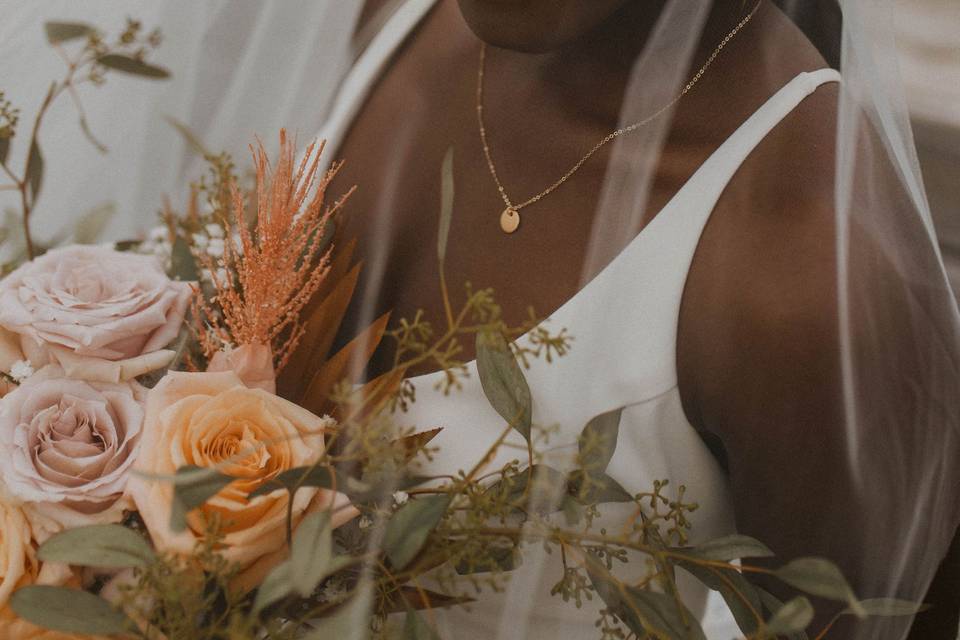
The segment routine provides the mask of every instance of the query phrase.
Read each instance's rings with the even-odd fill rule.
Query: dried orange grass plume
[[[337,162],[321,176],[318,165],[324,144],[310,143],[298,165],[295,160],[295,145],[288,141],[285,130],[281,130],[279,158],[273,168],[261,142],[251,149],[256,170],[255,221],[252,229],[246,224],[244,196],[234,183],[231,187],[231,220],[227,221],[227,239],[222,260],[205,255],[200,258],[202,266],[211,272],[219,312],[198,292],[194,300],[194,319],[205,355],[210,358],[225,345],[266,345],[272,349],[275,371],[281,371],[305,332],[299,315],[328,274],[332,246],[322,250],[331,217],[342,207],[352,189],[329,207],[324,201],[326,190],[342,164]]]

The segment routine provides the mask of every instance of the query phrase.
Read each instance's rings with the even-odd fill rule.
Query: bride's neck
[[[493,53],[503,68],[508,68],[514,79],[521,82],[534,82],[562,94],[584,112],[592,112],[599,116],[619,113],[623,89],[626,85],[635,62],[645,48],[666,4],[666,0],[650,0],[639,2],[629,2],[597,27],[554,51],[543,53],[529,53],[500,49]],[[715,45],[741,18],[741,2],[716,1],[705,22],[695,49],[694,60],[698,60]]]

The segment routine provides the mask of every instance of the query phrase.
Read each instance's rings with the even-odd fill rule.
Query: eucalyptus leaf
[[[798,596],[785,603],[771,618],[767,623],[767,630],[772,634],[779,635],[792,634],[803,632],[814,618],[814,610],[809,600],[803,596]]]
[[[568,495],[562,501],[560,507],[565,519],[567,525],[571,527],[578,525],[583,519],[585,509],[583,505],[579,504],[575,499]]]
[[[728,562],[736,559],[745,558],[771,557],[775,555],[768,547],[758,540],[749,536],[738,534],[731,534],[702,543],[692,550],[697,556],[707,559]]]
[[[580,502],[585,505],[633,501],[633,496],[615,480],[605,473],[589,475],[589,483],[584,486],[587,477],[583,471],[578,471],[571,474],[570,487],[571,495]]]
[[[44,24],[46,36],[49,43],[54,44],[80,38],[84,38],[94,32],[93,28],[87,24],[67,22],[49,21]]]
[[[646,637],[652,633],[655,637],[673,640],[707,640],[697,618],[681,601],[669,595],[632,588],[615,581],[601,561],[588,552],[585,556],[588,576],[597,593],[604,602],[631,631],[639,637]]]
[[[785,605],[782,601],[761,587],[754,587],[761,601],[766,609],[772,614],[776,613]],[[797,631],[799,632],[785,634],[788,640],[809,640],[809,637],[805,631]]]
[[[589,552],[583,556],[587,573],[596,592],[604,603],[612,610],[617,610],[622,604],[622,598],[616,587],[608,577],[608,572],[602,561],[594,554]],[[640,634],[642,629],[635,631]]]
[[[931,605],[893,598],[874,598],[859,601],[862,611],[868,616],[890,617],[895,616],[909,616],[929,609]],[[841,612],[842,615],[858,615],[855,611],[848,607]]]
[[[190,465],[179,468],[176,473],[177,480],[174,484],[173,502],[170,523],[170,527],[173,531],[178,532],[185,530],[187,525],[186,517],[189,512],[203,504],[235,479],[214,469],[202,468]]]
[[[333,614],[312,622],[315,629],[305,636],[302,640],[367,640],[371,635],[369,620],[372,611],[370,594],[368,589],[363,589],[362,593],[353,595],[348,601],[336,609]]]
[[[500,333],[480,332],[476,339],[478,372],[482,388],[488,400],[495,410],[529,442],[531,437],[532,415],[532,400],[529,387],[515,356]]]
[[[125,614],[112,606],[104,599],[82,590],[63,587],[40,585],[32,585],[20,589],[13,593],[9,603],[14,612],[20,617],[40,627],[65,633],[103,635],[121,634],[136,628]]]
[[[258,497],[270,494],[278,490],[287,490],[292,492],[296,487],[312,487],[332,489],[336,483],[338,490],[342,490],[341,482],[333,482],[337,474],[330,467],[314,465],[288,469],[269,481],[262,484],[247,496],[248,500],[252,500]]]
[[[464,559],[456,564],[455,569],[458,575],[472,575],[481,573],[500,572],[509,572],[521,565],[522,557],[517,548],[512,546],[506,547],[492,546],[485,549],[485,557],[478,559]]]
[[[171,276],[178,280],[189,282],[195,282],[199,280],[199,273],[196,261],[186,240],[178,234],[173,243],[171,253]]]
[[[44,170],[44,159],[38,142],[35,138],[30,147],[26,169],[25,178],[29,185],[29,189],[31,198],[31,203],[35,203],[42,186]]]
[[[758,625],[758,616],[762,618],[762,605],[759,594],[754,586],[747,581],[741,573],[733,569],[714,568],[701,565],[691,561],[680,559],[676,564],[686,570],[711,590],[718,592],[723,598],[740,629],[748,636],[756,632]]]
[[[552,467],[542,464],[536,464],[508,478],[503,478],[490,486],[487,490],[488,493],[494,493],[511,503],[516,503],[533,493],[549,496],[555,500],[568,491],[568,478],[564,473]]]
[[[591,419],[583,429],[578,439],[579,455],[581,467],[591,473],[605,473],[617,445],[619,426],[622,408],[596,416]]]
[[[438,257],[441,264],[444,262],[445,258],[453,210],[454,193],[453,160],[454,149],[450,147],[445,154],[441,169],[441,203],[438,236]]]
[[[865,613],[848,583],[834,563],[823,558],[810,557],[796,559],[775,571],[774,575],[787,584],[807,593],[829,599],[847,602],[852,613],[862,618]]]
[[[452,497],[443,493],[422,498],[412,499],[394,513],[387,524],[383,542],[383,548],[394,569],[401,570],[405,567],[417,556],[433,530],[440,521],[450,504]]]
[[[80,244],[92,244],[98,241],[109,222],[116,213],[116,208],[114,204],[109,202],[100,205],[92,209],[81,215],[74,226],[73,237],[74,242]]]
[[[148,566],[156,560],[156,555],[144,537],[128,528],[117,524],[94,525],[68,529],[51,537],[39,547],[38,558],[42,561],[89,567],[117,569]]]
[[[439,636],[431,626],[424,620],[422,616],[413,609],[409,609],[406,615],[402,633],[402,640],[440,640]]]
[[[332,533],[329,510],[321,510],[308,515],[300,523],[292,540],[290,562],[291,562],[290,575],[292,586],[303,599],[309,597],[327,574],[333,556]]]
[[[93,133],[88,121],[82,113],[79,117],[79,125],[82,132],[91,144],[95,146],[100,153],[108,153],[108,148],[102,143],[101,143]]]
[[[184,123],[170,116],[164,116],[165,121],[176,129],[181,135],[190,147],[199,155],[205,157],[213,155],[203,144],[195,133]]]
[[[624,606],[628,609],[641,617],[651,630],[668,638],[675,638],[679,640],[706,640],[705,634],[696,616],[679,600],[666,594],[636,589],[628,588]]]
[[[266,608],[292,594],[294,590],[291,575],[291,566],[289,561],[284,561],[274,567],[263,580],[257,590],[253,605],[253,614],[257,615]]]
[[[325,466],[306,466],[290,469],[280,474],[275,478],[263,484],[247,496],[250,500],[283,489],[293,492],[297,487],[311,487],[333,489],[346,495],[356,502],[367,502],[381,498],[398,490],[404,490],[423,483],[429,479],[421,476],[393,476],[378,478],[378,482],[370,482],[349,476],[338,470]]]
[[[98,63],[105,67],[125,73],[155,79],[167,79],[170,75],[169,71],[161,67],[150,64],[136,58],[126,55],[113,53],[100,56],[97,60]]]
[[[389,598],[383,602],[383,612],[388,614],[397,613],[404,613],[410,609],[418,610],[449,608],[460,605],[467,605],[476,601],[472,598],[460,595],[451,595],[429,590],[422,587],[416,587],[408,585],[403,585],[391,594]]]

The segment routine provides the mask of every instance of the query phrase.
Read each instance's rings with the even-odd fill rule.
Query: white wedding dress
[[[691,543],[735,532],[726,476],[684,414],[677,385],[676,350],[678,316],[687,273],[702,230],[726,185],[755,146],[806,97],[823,84],[840,80],[837,71],[826,69],[799,75],[776,93],[716,150],[643,231],[592,281],[551,316],[551,328],[565,327],[575,338],[571,352],[550,365],[536,360],[526,375],[533,395],[533,422],[560,429],[550,438],[547,462],[561,468],[571,466],[580,430],[593,417],[622,407],[618,446],[607,471],[630,492],[650,491],[655,480],[669,478],[671,486],[686,485],[686,499],[700,504],[692,516]],[[503,593],[483,593],[467,612],[459,608],[437,612],[438,631],[443,639],[536,638],[579,640],[600,637],[594,623],[600,604],[596,598],[579,609],[548,592],[561,575],[559,558],[529,552]],[[462,390],[445,395],[435,389],[436,375],[416,376],[417,400],[400,420],[421,427],[443,426],[434,443],[440,451],[427,471],[450,473],[471,468],[500,434],[505,423],[485,399],[473,362]],[[346,76],[320,138],[328,140],[326,158],[334,157],[344,135],[396,50],[437,0],[408,0],[397,9]],[[680,576],[682,590],[691,609],[701,614],[708,639],[728,640],[740,634],[720,599],[695,582]],[[608,505],[601,523],[617,531],[631,510],[624,505]],[[522,456],[516,448],[501,449],[490,469]],[[511,442],[521,446],[519,435]]]

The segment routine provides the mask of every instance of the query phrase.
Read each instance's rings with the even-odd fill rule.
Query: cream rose
[[[323,453],[323,431],[330,419],[320,418],[298,406],[261,389],[247,388],[234,372],[183,373],[173,372],[164,377],[148,395],[143,440],[135,471],[128,489],[158,549],[186,554],[193,551],[204,530],[204,516],[218,515],[224,537],[223,556],[246,570],[239,583],[249,585],[266,572],[285,547],[287,493],[282,489],[248,502],[246,495],[287,469],[312,464]],[[173,491],[171,483],[149,478],[157,474],[170,475],[186,465],[217,469],[237,479],[188,516],[188,530],[176,533],[169,528]],[[306,488],[296,493],[293,509],[295,527],[308,510],[333,507],[334,527],[356,515],[346,498],[325,490]]]
[[[0,282],[0,326],[19,334],[23,352],[36,367],[55,360],[72,376],[115,382],[165,366],[173,353],[162,349],[177,337],[192,291],[190,284],[170,280],[154,257],[121,252],[94,246],[71,246],[52,251],[18,268]]]
[[[94,383],[65,378],[62,368],[50,364],[0,400],[0,475],[11,496],[23,502],[34,529],[34,537],[40,541],[64,527],[118,521],[129,502],[123,497],[129,472],[136,456],[144,416],[142,404],[146,390],[136,382],[118,383]]]

